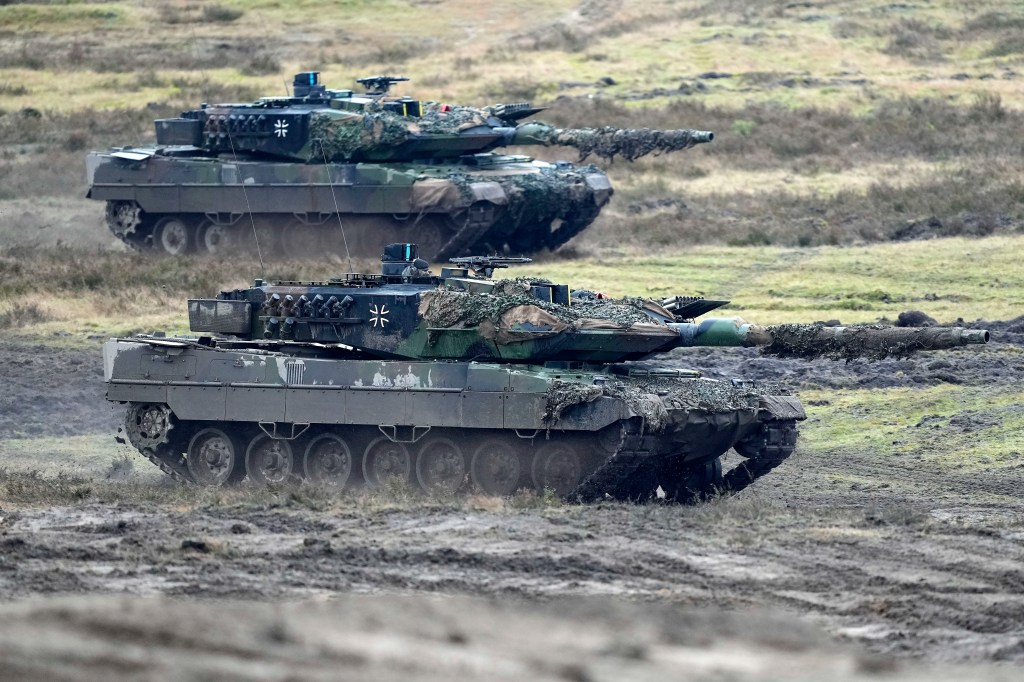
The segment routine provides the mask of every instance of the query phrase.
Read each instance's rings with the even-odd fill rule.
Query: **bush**
[[[202,11],[202,16],[204,20],[209,22],[228,23],[236,21],[244,14],[244,10],[236,8],[219,5],[206,5]]]

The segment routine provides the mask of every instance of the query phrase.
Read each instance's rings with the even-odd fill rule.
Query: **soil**
[[[198,497],[190,503],[144,495],[108,502],[0,503],[0,599],[10,603],[0,606],[0,659],[26,679],[190,678],[305,679],[328,677],[342,665],[369,679],[401,674],[408,679],[471,677],[591,679],[690,675],[696,679],[873,679],[927,677],[933,680],[1017,676],[1024,654],[1024,465],[949,476],[895,457],[809,456],[799,451],[782,467],[735,497],[695,507],[603,503],[586,507],[489,499],[353,498],[325,505],[296,491],[279,490],[236,500]],[[782,381],[793,388],[853,389],[945,383],[1015,386],[1024,374],[1024,320],[969,323],[994,335],[988,346],[865,363],[768,359],[751,350],[677,350],[668,361],[719,376]],[[118,417],[104,401],[99,340],[91,347],[4,341],[0,377],[0,440],[116,431]],[[166,488],[139,459],[135,489]],[[973,413],[951,419],[942,429],[968,430],[986,415]],[[926,670],[936,664],[968,664],[971,669]],[[864,483],[836,485],[832,473]]]

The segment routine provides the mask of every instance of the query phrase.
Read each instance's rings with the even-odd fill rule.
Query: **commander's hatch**
[[[661,305],[678,319],[683,320],[689,320],[700,316],[728,304],[728,300],[710,300],[702,297],[680,296],[674,296],[661,300]]]

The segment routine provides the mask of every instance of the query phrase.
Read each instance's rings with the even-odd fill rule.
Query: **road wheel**
[[[391,441],[385,437],[381,436],[370,443],[364,451],[363,462],[363,472],[366,483],[372,487],[380,487],[387,480],[392,478],[407,481],[411,473],[411,458],[408,450],[404,444]]]
[[[352,470],[352,457],[350,448],[340,436],[332,433],[326,433],[314,438],[306,448],[304,456],[304,469],[306,480],[312,484],[341,489],[348,483]]]
[[[211,427],[202,429],[193,436],[187,448],[187,467],[194,481],[200,486],[221,486],[237,482],[244,478],[245,472],[240,451],[234,439],[220,428]]]
[[[534,458],[532,469],[532,476],[534,484],[539,492],[549,488],[555,491],[561,497],[568,495],[580,482],[582,469],[579,456],[573,447],[565,442],[552,441],[546,443],[539,448]]]
[[[289,482],[292,478],[295,469],[294,462],[293,450],[289,441],[280,439],[272,439],[264,433],[259,433],[250,441],[246,453],[246,470],[251,481],[258,484],[281,484]]]
[[[236,226],[215,223],[205,218],[199,225],[196,231],[197,235],[198,249],[201,253],[211,255],[224,256],[232,249],[236,241]]]
[[[505,440],[494,438],[485,441],[474,451],[471,464],[471,481],[487,495],[509,496],[518,488],[522,472],[520,458],[513,444]]]
[[[286,258],[296,260],[318,256],[324,253],[326,244],[324,238],[325,232],[329,229],[329,225],[310,225],[297,220],[292,220],[284,228],[280,236],[280,248]]]
[[[446,438],[428,438],[419,452],[416,465],[416,472],[417,480],[421,488],[428,492],[436,491],[449,492],[455,492],[465,483],[466,475],[466,466],[465,459],[461,450],[454,442]]]
[[[170,256],[182,256],[193,252],[195,244],[195,232],[194,227],[180,217],[166,217],[157,222],[155,227],[153,244],[155,249],[162,254]]]

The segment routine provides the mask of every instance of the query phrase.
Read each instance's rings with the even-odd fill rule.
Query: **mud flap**
[[[761,396],[759,408],[764,412],[759,415],[762,421],[775,420],[791,420],[800,421],[806,419],[806,414],[802,405],[796,397],[790,396],[772,396]]]

